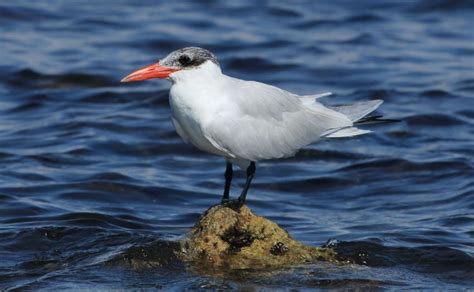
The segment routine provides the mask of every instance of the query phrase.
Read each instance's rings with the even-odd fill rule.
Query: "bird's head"
[[[170,75],[181,71],[194,70],[199,69],[204,63],[211,62],[218,66],[219,64],[216,57],[209,51],[205,49],[197,47],[187,47],[172,52],[163,59],[153,64],[146,66],[135,71],[123,78],[120,82],[125,82],[140,81],[155,78],[170,78]]]

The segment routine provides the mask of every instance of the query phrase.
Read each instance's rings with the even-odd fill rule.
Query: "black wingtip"
[[[383,116],[379,115],[377,116],[371,116],[365,117],[355,122],[354,125],[364,125],[375,124],[390,123],[394,123],[401,122],[401,120],[395,119],[384,119]]]

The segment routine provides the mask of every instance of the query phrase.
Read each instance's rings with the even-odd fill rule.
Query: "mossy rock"
[[[319,261],[327,261],[337,263],[336,254],[332,249],[307,246],[293,239],[287,231],[268,219],[254,215],[247,206],[236,207],[230,204],[213,206],[202,215],[199,221],[190,231],[187,239],[183,240],[180,252],[176,255],[185,262],[208,268],[244,269],[277,268]]]

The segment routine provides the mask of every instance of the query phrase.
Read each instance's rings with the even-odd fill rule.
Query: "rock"
[[[177,256],[185,262],[209,268],[225,267],[226,269],[269,268],[275,268],[313,262],[320,260],[324,261],[337,262],[336,253],[330,248],[321,248],[307,246],[291,238],[287,231],[268,219],[254,215],[247,206],[243,206],[239,209],[229,204],[213,206],[202,215],[199,221],[191,230],[187,239],[182,242],[181,249]]]
[[[159,268],[163,268],[175,270],[184,270],[184,262],[178,257],[180,249],[180,243],[178,242],[161,240],[155,240],[155,241],[142,245],[134,246],[130,247],[119,255],[107,261],[105,264],[109,266],[114,266],[123,265],[128,266],[134,269]]]

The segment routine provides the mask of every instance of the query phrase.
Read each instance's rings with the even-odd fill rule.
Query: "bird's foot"
[[[226,198],[224,200],[224,197],[221,201],[221,205],[224,205],[230,202],[230,199]]]
[[[240,209],[244,204],[245,203],[238,199],[236,200],[222,200],[221,203],[222,206],[227,207],[233,210],[238,212]]]

